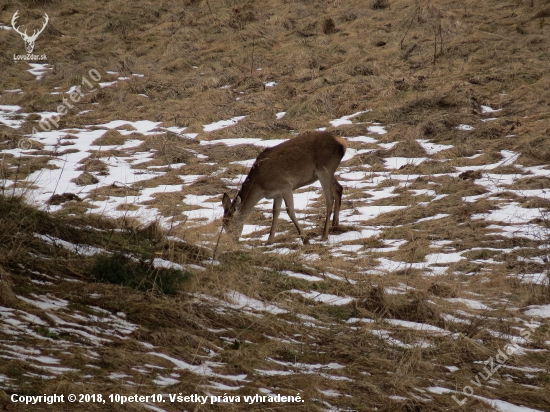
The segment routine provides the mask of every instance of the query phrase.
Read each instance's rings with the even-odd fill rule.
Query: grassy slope
[[[236,126],[198,137],[287,137],[290,129],[301,132],[325,125],[331,119],[369,108],[358,120],[391,124],[383,141],[399,141],[393,156],[416,156],[413,138],[454,145],[451,166],[473,165],[462,157],[481,152],[499,159],[501,149],[522,152],[519,162],[525,166],[550,163],[548,53],[550,42],[545,20],[550,14],[546,2],[419,2],[389,1],[390,7],[372,8],[381,1],[273,1],[267,2],[217,1],[149,2],[87,2],[77,1],[7,3],[0,13],[2,22],[8,22],[15,10],[30,17],[48,12],[52,20],[36,44],[56,67],[39,82],[13,62],[11,55],[22,52],[22,41],[11,32],[0,31],[0,90],[22,88],[26,94],[3,94],[0,103],[22,105],[25,112],[55,110],[60,97],[49,94],[53,87],[69,88],[95,67],[107,81],[115,78],[107,70],[146,75],[99,91],[83,99],[82,109],[94,107],[89,114],[63,116],[63,128],[118,119],[163,121],[166,126],[189,126],[187,131],[201,133],[203,124],[244,114],[249,116]],[[341,274],[370,266],[369,256],[353,262],[328,258],[325,246],[308,246],[324,257],[311,268],[297,254],[283,257],[251,251],[222,253],[218,267],[205,265],[206,251],[162,239],[152,230],[136,233],[134,223],[79,220],[62,214],[49,218],[3,199],[3,216],[0,304],[49,319],[14,296],[46,292],[70,302],[70,309],[84,313],[96,305],[112,313],[125,312],[130,321],[142,327],[127,340],[115,339],[98,349],[100,358],[90,360],[76,344],[87,344],[69,333],[46,343],[28,335],[28,347],[42,345],[52,350],[59,340],[75,343],[62,363],[78,370],[47,380],[29,378],[24,374],[38,370],[14,359],[0,367],[20,393],[136,391],[108,374],[123,371],[139,381],[143,392],[157,389],[152,379],[131,368],[153,360],[138,342],[149,342],[191,363],[213,349],[226,374],[250,373],[252,377],[241,393],[254,394],[259,387],[278,387],[289,395],[298,387],[307,399],[316,399],[301,409],[321,408],[321,400],[359,410],[460,410],[447,394],[427,404],[410,396],[414,389],[440,384],[461,390],[481,368],[472,362],[490,358],[504,343],[488,335],[486,329],[507,332],[522,322],[507,319],[518,315],[506,307],[548,303],[548,290],[504,281],[496,268],[482,287],[465,275],[431,281],[408,271],[375,279],[380,287],[406,282],[417,289],[408,295],[389,295],[365,281],[356,284],[327,280],[321,284],[281,276],[275,271],[292,270],[317,275],[329,270]],[[71,241],[134,254],[146,260],[156,255],[184,264],[200,264],[207,267],[182,286],[182,291],[201,293],[222,298],[229,289],[274,302],[290,310],[286,315],[256,315],[194,300],[189,294],[173,297],[141,292],[125,287],[89,282],[92,262],[35,239],[36,232]],[[457,228],[473,214],[490,210],[491,203],[457,204],[458,197],[477,194],[474,183],[431,178],[454,196],[430,206],[454,216],[448,223],[420,225],[418,235],[406,227],[385,231],[385,238],[410,240],[397,254],[401,261],[416,262],[425,256],[429,239],[450,239],[465,248],[479,245],[482,226],[476,222]],[[353,331],[342,323],[351,316],[428,322],[467,336],[457,341],[441,339],[431,349],[396,349],[359,327]],[[538,372],[532,380],[508,370],[514,382],[502,378],[494,393],[485,386],[475,393],[548,411],[548,375]],[[507,298],[506,303],[494,317],[473,310],[474,320],[471,325],[446,324],[439,317],[447,297],[462,296],[462,290]],[[269,359],[316,364],[337,362],[347,367],[337,374],[353,380],[330,380],[318,373],[268,377],[253,374],[254,370],[275,368]],[[347,306],[310,305],[306,299],[291,298],[290,289],[314,289],[357,298]],[[406,213],[396,212],[381,216],[373,224],[392,226],[422,217],[426,210],[414,206]],[[204,393],[204,382],[198,375],[185,372],[169,392]],[[37,124],[30,118],[19,131],[0,126],[0,140],[10,146]],[[548,360],[534,352],[514,360],[516,366],[536,366],[548,370]],[[503,109],[496,122],[480,123],[480,104]],[[517,255],[502,255],[510,270],[530,270]],[[393,330],[404,342],[415,342],[423,336],[397,328]],[[316,389],[333,389],[353,396],[333,398],[320,396]],[[28,280],[45,280],[31,271],[61,276],[47,286]],[[539,244],[510,240],[508,247],[521,246],[532,251]],[[466,135],[455,128],[461,123],[477,125],[474,132]],[[547,325],[538,332],[535,349],[548,339]],[[451,377],[442,365],[460,364],[461,371]],[[472,399],[468,406],[487,410],[486,404]],[[357,126],[340,128],[346,136],[358,132]],[[433,45],[441,24],[442,48]],[[19,160],[6,156],[3,163],[11,167]],[[406,396],[408,401],[388,400],[388,395]],[[288,111],[283,120],[275,121],[275,112]],[[264,82],[275,80],[278,87],[265,89]],[[360,159],[378,168],[375,157]],[[417,173],[438,173],[425,165]],[[318,329],[297,314],[311,316]],[[48,337],[48,330],[36,328],[39,335]],[[218,153],[223,162],[232,156]],[[247,409],[241,404],[226,409]],[[102,231],[83,230],[90,225]],[[541,387],[537,391],[520,383]],[[213,184],[211,195],[220,194]],[[456,268],[465,273],[473,268]]]

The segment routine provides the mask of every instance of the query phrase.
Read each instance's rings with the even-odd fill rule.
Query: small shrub
[[[155,268],[146,262],[134,260],[121,253],[116,253],[112,255],[98,255],[94,265],[91,270],[92,276],[101,281],[119,285],[131,287],[137,290],[145,291],[153,289],[159,290],[165,294],[175,294],[180,284],[188,280],[192,275],[190,272],[172,269]]]
[[[47,202],[47,203],[51,205],[59,205],[66,202],[71,201],[82,201],[82,199],[73,193],[63,193],[62,195],[56,194],[49,198]]]
[[[57,340],[61,339],[59,335],[48,328],[47,327],[39,326],[36,330],[37,333],[42,336],[55,340]]]
[[[325,35],[336,33],[337,31],[333,18],[325,18],[322,23],[322,30]]]
[[[110,256],[102,255],[98,255],[95,263],[92,268],[91,273],[96,279],[110,283],[128,286],[130,285],[136,276],[130,266],[130,259],[123,255],[116,252],[115,254]]]

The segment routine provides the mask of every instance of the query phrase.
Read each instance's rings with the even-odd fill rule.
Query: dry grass
[[[22,106],[25,112],[55,111],[62,96],[50,94],[58,86],[62,93],[97,69],[106,83],[124,75],[131,78],[87,94],[62,120],[60,128],[68,129],[120,119],[162,122],[164,126],[188,127],[184,133],[199,133],[195,139],[158,129],[155,135],[122,134],[129,126],[108,131],[93,143],[100,146],[120,145],[133,138],[144,142],[130,150],[99,148],[82,160],[77,185],[90,186],[109,172],[106,159],[129,157],[138,152],[154,152],[150,161],[135,166],[136,173],[156,165],[161,175],[129,185],[98,186],[83,200],[65,192],[52,199],[64,205],[56,214],[40,212],[14,197],[0,196],[0,305],[41,319],[18,338],[0,330],[1,340],[38,348],[72,369],[48,380],[39,365],[4,355],[0,375],[10,379],[0,392],[0,403],[12,409],[8,394],[136,392],[224,393],[223,385],[238,384],[219,375],[248,375],[238,394],[254,394],[264,387],[287,395],[299,391],[307,401],[302,405],[276,405],[278,409],[325,410],[329,407],[350,410],[462,410],[448,394],[438,395],[424,389],[438,385],[461,391],[484,368],[481,363],[497,352],[527,319],[521,309],[550,303],[548,286],[522,282],[521,274],[548,273],[548,262],[542,260],[548,240],[504,236],[485,221],[472,219],[510,200],[539,211],[543,222],[550,207],[547,200],[518,194],[512,190],[548,189],[549,177],[523,175],[497,195],[468,202],[462,198],[488,194],[480,180],[488,173],[510,176],[528,173],[511,164],[480,172],[474,167],[501,162],[504,149],[522,153],[516,163],[527,167],[550,163],[548,47],[550,43],[545,2],[403,1],[235,1],[133,2],[131,9],[118,1],[101,4],[77,1],[8,3],[0,12],[1,22],[8,22],[17,8],[25,20],[37,19],[46,11],[52,19],[36,46],[55,68],[38,81],[10,56],[22,53],[22,40],[10,30],[0,30],[0,90],[21,88],[25,93],[2,93],[0,104]],[[263,228],[234,245],[223,236],[213,266],[211,249],[201,246],[205,239],[216,241],[219,221],[193,226],[184,213],[198,207],[182,202],[183,195],[217,196],[230,189],[224,179],[246,174],[246,167],[231,162],[254,159],[262,149],[252,145],[200,145],[201,140],[242,137],[281,138],[327,125],[329,120],[367,109],[352,125],[327,128],[347,137],[365,134],[365,123],[382,122],[389,132],[378,141],[398,144],[387,150],[373,144],[350,143],[352,149],[372,149],[341,166],[367,172],[366,180],[390,176],[370,189],[354,188],[353,180],[345,182],[344,211],[369,206],[406,206],[376,217],[342,225],[332,235],[376,227],[378,235],[344,243],[348,250],[322,244],[298,245],[292,224],[281,220],[277,247],[264,248],[257,236],[269,231],[264,213],[257,210],[248,221]],[[508,367],[494,378],[499,384],[476,387],[476,394],[542,410],[550,409],[547,354],[548,322],[543,318],[524,355],[511,358],[508,365],[543,369],[530,375]],[[111,336],[106,344],[96,347],[80,333],[64,331],[43,311],[19,298],[45,294],[68,301],[73,313],[101,318],[121,312],[138,328],[127,336]],[[183,185],[179,193],[157,193],[145,204],[174,219],[170,232],[123,217],[116,221],[90,212],[112,197],[138,196],[157,185]],[[30,143],[40,156],[2,154],[0,173],[2,192],[7,195],[33,184],[19,182],[36,171],[54,167],[53,161],[72,149],[70,131],[52,153],[36,138]],[[144,273],[143,283],[117,285],[100,282],[92,273],[96,258],[72,251],[35,234],[133,256],[135,274]],[[193,274],[168,295],[154,276],[153,259],[169,259]],[[1,149],[15,149],[41,118],[33,113],[18,130],[0,125]],[[464,258],[447,264],[445,275],[425,276],[426,268],[418,269],[432,254],[453,250]],[[172,362],[154,355],[144,343],[192,365],[214,363],[215,378],[176,368]],[[228,305],[233,290],[287,311],[277,314]],[[427,161],[388,173],[384,161],[390,157],[430,157]],[[296,294],[296,290],[353,298],[347,305],[330,305]],[[439,327],[458,337],[429,335],[390,320],[401,320]],[[202,125],[246,114],[236,126],[207,133]],[[311,205],[308,233],[315,234],[322,219],[322,201]],[[417,139],[454,146],[429,156]],[[332,363],[343,365],[342,369],[307,371],[299,366]],[[475,309],[453,298],[479,299],[494,310]],[[370,192],[393,186],[393,196],[370,201]],[[384,259],[404,263],[396,270],[374,271]],[[176,373],[176,382],[163,388],[154,379]],[[489,410],[486,402],[469,398],[468,409]],[[111,405],[112,410],[145,410],[141,404]],[[322,282],[283,275],[284,271],[319,277]],[[295,371],[290,375],[263,376],[258,370]],[[198,408],[194,404],[166,404],[167,410]],[[55,315],[67,322],[76,322],[68,310]],[[404,185],[393,175],[418,175]],[[249,410],[245,404],[223,405],[228,410]],[[117,210],[131,212],[137,206],[123,202]],[[102,325],[97,321],[78,326],[79,331]],[[481,104],[503,110],[481,114]],[[188,175],[203,175],[191,184],[182,184]],[[473,126],[471,132],[456,129],[461,123]],[[396,239],[406,241],[390,251],[390,243]],[[104,405],[87,405],[86,410],[104,410]],[[413,194],[410,190],[432,190],[433,194]],[[404,345],[394,345],[380,330]],[[207,162],[197,160],[197,152],[209,158]],[[370,322],[346,323],[360,317]],[[348,396],[331,396],[329,389]],[[448,216],[417,222],[440,214]],[[205,411],[222,407],[205,405]],[[164,368],[144,368],[145,363]]]

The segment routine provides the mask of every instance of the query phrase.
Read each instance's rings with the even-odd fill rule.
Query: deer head
[[[224,209],[223,225],[224,229],[237,238],[241,235],[243,228],[242,216],[240,216],[241,209],[242,203],[240,196],[237,196],[233,202],[227,193],[224,193],[222,200],[222,202]]]
[[[25,42],[25,47],[28,53],[32,53],[34,49],[35,43],[38,36],[45,28],[49,20],[48,16],[45,12],[45,20],[41,29],[35,30],[31,36],[27,35],[26,29],[25,32],[20,32],[16,26],[16,20],[18,17],[18,11],[16,11],[12,18],[12,21],[11,21],[13,29],[19,34],[20,34]]]

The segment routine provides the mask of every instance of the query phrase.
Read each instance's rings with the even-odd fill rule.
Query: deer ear
[[[225,192],[222,198],[222,203],[224,210],[224,214],[225,214],[230,210],[231,206],[231,199]]]
[[[241,200],[240,196],[237,196],[234,203],[234,209],[235,211],[239,211],[241,207]]]

